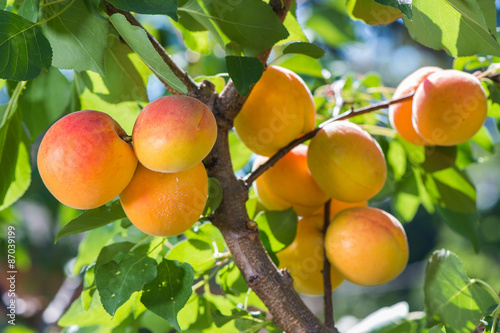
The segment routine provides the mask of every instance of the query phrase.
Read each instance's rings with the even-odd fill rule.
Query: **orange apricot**
[[[412,110],[413,98],[393,104],[389,106],[389,118],[392,126],[404,140],[410,143],[421,146],[428,145],[428,144],[416,131],[413,126],[412,119]],[[442,69],[438,67],[429,66],[418,69],[401,81],[393,95],[393,98],[397,98],[405,95],[413,91],[416,91],[421,82],[426,79],[429,75]]]
[[[327,256],[330,262],[346,280],[359,285],[368,286],[383,284],[397,277],[405,268],[408,260],[409,252],[405,231],[399,221],[390,214],[380,209],[367,207],[357,207],[344,210],[337,214],[329,226],[325,238],[325,244]]]
[[[176,173],[165,173],[153,171],[139,164],[135,173],[130,183],[120,195],[120,201],[127,216],[138,229],[153,236],[176,236],[191,228],[203,212],[206,202],[208,190],[208,179],[205,168],[201,162],[190,169]]]
[[[310,143],[307,158],[308,166],[312,176],[320,188],[330,197],[340,201],[349,202],[358,202],[368,200],[379,192],[385,183],[387,172],[384,154],[375,139],[359,126],[347,121],[338,121],[329,124],[320,130]]]
[[[237,135],[248,148],[259,155],[270,156],[296,138],[314,128],[315,114],[315,106],[310,91],[302,79],[290,70],[276,66],[269,66],[252,90],[239,113],[233,122]]]
[[[208,154],[216,141],[217,133],[217,127],[215,119],[210,109],[203,103],[193,98],[186,96],[163,96],[148,104],[140,113],[135,123],[132,136],[134,148],[138,159],[144,166],[152,170],[162,172],[178,172],[188,169],[201,162]]]
[[[413,98],[413,107],[412,120],[417,133],[428,142],[434,145],[450,146],[462,143],[473,137],[483,124],[487,115],[487,98],[479,80],[471,74],[455,70],[442,70],[429,75],[418,87]]]
[[[45,185],[55,198],[65,205],[78,209],[90,209],[98,207],[118,196],[131,180],[137,165],[137,161],[132,146],[122,139],[127,134],[114,119],[103,112],[88,110],[83,110],[66,115],[51,126],[43,138],[38,152],[37,163],[40,175]]]
[[[307,164],[307,153],[308,147],[305,145],[299,145],[293,149],[288,153],[273,166],[258,178],[255,183],[255,191],[258,197],[266,208],[270,210],[282,210],[293,207],[296,212],[299,216],[309,215],[323,205],[328,199],[327,195],[321,190],[315,182],[310,173]],[[254,162],[254,169],[268,160],[268,158],[260,156]]]
[[[315,227],[322,218],[319,216],[307,216],[298,221],[296,237],[292,243],[285,249],[276,254],[280,262],[279,268],[287,268],[294,280],[294,286],[297,291],[304,294],[315,295],[321,295],[324,291],[323,276],[322,272],[324,265],[324,250],[323,235],[320,229]],[[333,266],[330,273],[332,290],[337,288],[344,280]]]

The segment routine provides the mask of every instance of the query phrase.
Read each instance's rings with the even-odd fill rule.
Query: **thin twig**
[[[329,328],[334,328],[335,326],[333,310],[332,290],[331,279],[331,266],[326,254],[326,247],[324,247],[324,261],[323,272],[324,294],[324,305],[325,325]],[[324,208],[323,237],[325,237],[327,229],[330,223],[330,207],[331,199],[324,204]]]
[[[163,60],[169,67],[175,75],[187,88],[189,92],[193,92],[198,90],[198,86],[190,77],[187,73],[180,68],[176,64],[167,53],[161,44],[146,30],[130,12],[121,10],[108,3],[108,2],[103,0],[104,5],[105,4],[108,15],[112,15],[116,13],[121,14],[125,16],[129,23],[135,26],[140,27],[146,32],[148,38],[155,49],[160,56]],[[172,87],[160,77],[157,75],[158,78],[172,95],[180,95],[184,93],[182,93]]]
[[[244,184],[249,188],[256,179],[275,164],[296,146],[312,138],[325,126],[333,122],[348,119],[360,115],[372,112],[381,109],[389,107],[389,105],[405,101],[412,98],[414,94],[414,90],[412,92],[397,98],[377,103],[364,107],[352,110],[350,110],[339,115],[331,118],[321,124],[313,130],[294,140],[280,150],[271,157],[263,164],[243,178]]]

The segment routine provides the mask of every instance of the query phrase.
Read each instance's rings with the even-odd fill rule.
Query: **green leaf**
[[[96,261],[95,268],[97,269],[101,266],[111,261],[118,253],[123,252],[128,252],[133,248],[135,244],[130,242],[117,242],[119,243],[114,243],[102,248]]]
[[[223,75],[217,75],[213,76],[199,76],[195,78],[195,82],[200,83],[206,80],[212,83],[215,87],[215,91],[219,93],[220,94],[224,88],[226,84],[226,80],[224,79]]]
[[[261,231],[261,237],[264,233],[268,238],[272,252],[278,252],[293,242],[296,234],[297,224],[297,216],[293,209],[291,208],[283,211],[265,211],[261,213],[256,217],[255,221]]]
[[[1,10],[5,9],[7,0],[0,0],[0,10]]]
[[[396,8],[398,8],[404,15],[410,19],[412,19],[412,0],[374,0],[377,2],[383,5],[390,6]]]
[[[158,265],[156,278],[152,281],[144,286],[144,290],[141,299],[141,301],[148,309],[166,320],[180,332],[179,324],[177,320],[177,315],[181,309],[185,306],[192,293],[192,287],[194,275],[193,270],[188,264],[179,264],[178,262],[163,259]]]
[[[63,236],[71,234],[75,234],[91,230],[96,228],[124,218],[127,218],[119,200],[115,200],[109,204],[93,209],[85,211],[76,218],[64,226],[58,233],[56,237],[56,242]]]
[[[39,75],[42,69],[48,69],[52,61],[52,51],[48,40],[33,23],[19,16],[9,12],[4,11],[0,11],[0,55],[0,78],[22,81],[30,80]]]
[[[146,1],[124,0],[109,0],[108,2],[114,6],[122,10],[135,12],[141,14],[164,14],[169,16],[176,21],[178,20],[177,14],[177,10],[178,0],[150,0]]]
[[[355,33],[345,6],[346,1],[329,1],[323,6],[312,6],[312,14],[306,23],[307,27],[311,29],[316,34],[328,45],[335,48],[346,42],[355,40]]]
[[[23,122],[27,128],[32,142],[61,116],[70,103],[70,84],[61,72],[55,67],[51,67],[48,72],[42,72],[42,74],[33,80],[27,82],[26,87],[19,100],[19,110],[22,114]]]
[[[391,196],[391,204],[393,209],[396,213],[396,215],[404,221],[408,222],[412,221],[414,217],[417,212],[420,205],[420,201],[417,182],[413,174],[399,182],[395,192],[393,196]]]
[[[129,316],[135,301],[134,296],[115,312],[114,316],[110,316],[103,307],[100,300],[99,293],[95,292],[92,297],[92,300],[88,309],[84,308],[81,296],[74,301],[73,302],[70,307],[61,317],[58,322],[58,326],[67,327],[77,325],[80,327],[84,327],[96,325],[100,325],[111,328],[119,325]],[[94,329],[93,332],[97,332]]]
[[[248,162],[252,153],[252,152],[238,137],[234,131],[229,131],[229,146],[231,161],[233,167],[233,171],[237,171],[243,168]]]
[[[234,84],[240,95],[245,96],[250,92],[250,88],[260,79],[264,70],[264,67],[258,58],[250,57],[226,56],[226,66],[229,74],[234,83]]]
[[[198,1],[199,0],[180,0],[178,9],[179,23],[180,24],[190,31],[204,31],[208,30],[212,35],[220,46],[224,47],[227,42],[230,42],[225,35],[224,37],[216,25],[210,20],[210,16],[205,12]]]
[[[316,45],[311,43],[303,42],[295,42],[288,44],[284,49],[282,53],[285,54],[301,54],[317,59],[322,57],[325,55],[325,51],[323,49]]]
[[[156,277],[156,261],[152,258],[146,255],[134,252],[121,252],[116,255],[114,259],[96,268],[95,273],[95,280],[97,289],[99,292],[103,306],[110,315],[114,315],[117,309],[127,301],[131,297],[134,292],[139,291],[143,288],[144,284],[149,282]]]
[[[34,24],[37,20],[39,11],[39,6],[40,0],[25,0],[21,6],[19,7],[18,14],[27,20],[33,22]]]
[[[492,288],[477,280],[468,278],[464,267],[460,259],[454,254],[449,251],[443,249],[433,253],[429,261],[426,272],[424,289],[425,299],[425,309],[428,317],[442,323],[451,328],[456,332],[469,333],[474,330],[484,315],[489,313],[488,309],[498,303],[498,296],[493,293]]]
[[[227,247],[224,239],[219,229],[209,222],[204,222],[201,226],[195,225],[195,227],[188,230],[183,234],[189,239],[198,239],[205,242],[212,244],[217,246],[217,252],[221,252],[225,251]]]
[[[394,176],[396,180],[400,181],[406,172],[406,153],[403,146],[397,140],[393,140],[389,142],[389,149],[387,155],[387,162],[391,167],[393,171]]]
[[[432,199],[437,211],[447,224],[455,231],[471,242],[475,250],[479,251],[478,226],[478,220],[476,204],[476,192],[474,186],[463,172],[455,168],[448,168],[428,174],[425,174],[423,178],[428,193]]]
[[[175,260],[187,263],[193,267],[195,273],[199,275],[208,270],[215,265],[214,250],[211,244],[199,239],[187,239],[176,244],[167,254],[166,258],[170,260]]]
[[[496,31],[491,31],[483,14],[481,6],[476,1],[468,0],[414,0],[412,9],[413,17],[411,20],[405,17],[403,18],[406,26],[412,38],[426,46],[438,50],[442,49],[454,57],[480,54],[500,55],[500,46],[496,38]]]
[[[83,0],[67,0],[62,2],[57,1],[53,2],[42,8],[42,18],[48,20],[42,27],[42,30],[49,41],[53,51],[53,58],[52,65],[59,68],[66,69],[73,69],[80,71],[91,70],[104,76],[104,62],[107,39],[108,26],[106,21],[98,17],[94,16],[90,13]]]
[[[110,21],[117,30],[121,36],[127,43],[148,66],[166,82],[175,89],[183,93],[187,93],[187,89],[182,83],[174,74],[169,67],[163,60],[159,54],[158,54],[149,40],[146,33],[142,28],[131,25],[123,15],[119,14],[115,14],[110,17]]]
[[[30,185],[31,181],[30,144],[22,125],[20,113],[17,110],[18,99],[25,84],[20,81],[12,94],[11,99],[9,104],[5,106],[0,106],[0,114],[2,118],[0,125],[0,171],[0,207],[0,211],[10,206],[24,194]]]
[[[222,200],[223,196],[222,187],[217,179],[209,176],[208,181],[208,196],[205,208],[202,215],[207,216],[215,211],[219,206]]]
[[[214,1],[206,0],[201,0],[204,6],[211,19],[215,22],[225,35],[229,37],[231,41],[237,42],[242,48],[245,55],[250,56],[255,56],[262,51],[272,47],[275,43],[282,39],[287,38],[288,33],[282,22],[278,18],[270,6],[261,0],[247,0],[243,1],[223,0]]]
[[[291,54],[280,57],[274,61],[273,60],[273,65],[281,66],[290,70],[298,74],[302,74],[311,76],[323,79],[322,71],[323,67],[318,59],[315,59],[304,55],[298,54]]]
[[[113,34],[108,37],[108,47],[106,50],[105,60],[106,76],[101,76],[92,72],[84,73],[89,76],[91,82],[86,86],[102,100],[108,103],[115,104],[127,101],[135,101],[148,102],[147,90],[146,89],[147,77],[143,77],[142,72],[146,71],[148,75],[150,72],[145,65],[133,60],[140,60],[132,51],[128,46],[120,41],[118,36]]]
[[[97,229],[92,230],[86,234],[84,238],[80,243],[78,247],[78,254],[75,260],[73,271],[75,275],[79,274],[81,270],[84,266],[88,265],[95,261],[99,254],[101,250],[105,245],[121,228],[119,223],[114,223],[102,227]]]

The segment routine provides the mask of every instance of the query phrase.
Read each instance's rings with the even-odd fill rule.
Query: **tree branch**
[[[325,126],[333,122],[348,119],[360,115],[372,112],[381,109],[389,107],[389,105],[405,101],[412,98],[414,94],[414,91],[411,92],[398,98],[397,98],[377,103],[364,107],[353,110],[352,109],[328,120],[319,125],[320,126],[313,130],[294,140],[280,150],[271,157],[263,164],[243,178],[244,184],[249,188],[256,179],[275,164],[296,146],[312,138]]]
[[[190,95],[198,91],[198,85],[191,79],[187,73],[177,66],[167,53],[163,47],[137,20],[130,12],[121,10],[115,7],[109,3],[107,1],[103,0],[107,12],[110,16],[116,13],[121,14],[125,16],[129,23],[135,26],[140,27],[145,31],[151,43],[157,52],[172,71],[181,81],[187,88]],[[160,77],[157,75],[158,78],[163,84],[171,94],[176,95],[182,95],[182,93],[172,87]],[[153,71],[152,72],[156,74],[157,74]]]
[[[332,293],[331,278],[331,266],[329,261],[326,255],[326,247],[324,247],[324,261],[323,272],[324,294],[324,305],[325,325],[330,328],[334,329],[335,327],[333,307]],[[323,238],[325,237],[327,229],[330,223],[330,207],[331,199],[324,204],[324,210],[323,233]]]

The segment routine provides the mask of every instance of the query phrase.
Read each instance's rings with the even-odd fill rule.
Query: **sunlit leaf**
[[[256,217],[255,221],[261,231],[261,237],[264,233],[269,240],[272,251],[277,252],[281,250],[293,242],[296,233],[297,225],[297,215],[291,208],[283,211],[267,211],[263,212]]]
[[[481,10],[487,6],[481,6],[478,2],[472,1],[450,0],[413,0],[412,7],[413,16],[411,20],[405,17],[403,18],[406,26],[413,39],[433,49],[444,50],[453,56],[467,56],[477,54],[481,54],[500,55],[500,46],[496,38],[496,31],[490,30],[491,20],[487,22]]]
[[[323,57],[325,55],[325,51],[318,46],[314,44],[305,42],[295,42],[288,44],[285,48],[284,47],[283,54],[291,54],[289,53],[298,54],[302,54],[316,59],[319,58]]]
[[[152,70],[171,86],[181,92],[187,93],[187,89],[182,83],[174,74],[155,49],[149,40],[146,33],[142,28],[131,25],[123,15],[119,14],[115,14],[110,17],[110,21],[120,34],[120,35],[127,43]]]
[[[493,293],[491,287],[486,286],[477,280],[469,278],[461,261],[455,254],[445,250],[440,250],[433,253],[429,261],[426,273],[424,289],[425,295],[425,309],[428,316],[438,322],[442,322],[448,327],[452,328],[453,332],[470,333],[478,326],[482,317],[487,314],[489,309],[498,303],[498,296]]]
[[[59,68],[66,69],[74,69],[80,71],[91,70],[104,76],[104,61],[107,39],[108,25],[106,21],[100,18],[93,16],[89,11],[83,0],[66,0],[64,1],[52,1],[42,8],[42,18],[49,20],[42,26],[42,31],[49,41],[53,51],[53,58],[52,65]]]

